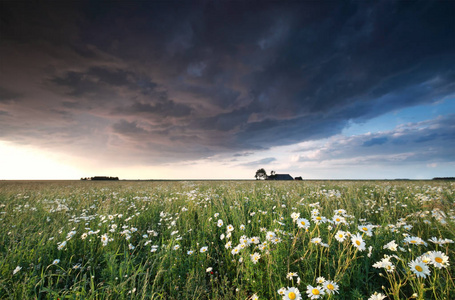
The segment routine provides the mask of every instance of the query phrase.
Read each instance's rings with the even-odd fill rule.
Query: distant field
[[[389,182],[383,181],[310,181],[296,182],[236,181],[112,182],[70,181],[0,181],[0,299],[397,299],[455,299],[455,277],[455,184],[450,182],[418,181]]]

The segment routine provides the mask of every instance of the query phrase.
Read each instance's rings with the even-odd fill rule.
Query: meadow
[[[0,299],[295,299],[454,299],[455,217],[455,183],[432,181],[312,181],[290,182],[249,181],[103,182],[79,181],[0,181]]]

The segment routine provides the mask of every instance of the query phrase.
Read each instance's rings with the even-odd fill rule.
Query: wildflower
[[[292,218],[294,222],[298,222],[299,216],[300,218],[300,213],[294,212],[291,214],[291,218]]]
[[[259,244],[260,240],[259,237],[252,237],[246,242],[249,244]]]
[[[208,246],[205,246],[201,248],[200,251],[202,253],[206,252],[208,250]]]
[[[322,239],[318,237],[311,239],[311,243],[318,244],[320,244],[322,241]]]
[[[188,250],[187,253],[187,255],[191,255],[195,252],[192,250]]]
[[[109,235],[105,234],[101,236],[101,241],[104,247],[105,246],[106,246],[109,240],[108,236]]]
[[[65,248],[67,243],[68,242],[64,241],[59,244],[58,245],[58,250],[61,250]]]
[[[55,259],[52,263],[54,265],[58,264],[60,261],[59,259]]]
[[[293,287],[289,287],[282,292],[284,292],[282,300],[299,300],[301,299],[301,295],[299,290],[298,289],[298,288]]]
[[[310,223],[307,219],[303,218],[299,218],[298,220],[297,218],[297,222],[298,228],[302,228],[306,229],[309,228],[310,224]]]
[[[312,219],[316,224],[325,223],[328,221],[326,217],[317,215],[313,215],[312,218]]]
[[[240,225],[240,229],[243,230],[245,230],[245,225],[241,224],[243,225]]]
[[[322,297],[325,293],[323,289],[322,288],[318,286],[314,287],[308,284],[306,293],[307,293],[309,298],[312,299],[318,299]]]
[[[317,277],[316,280],[317,283],[321,284],[325,282],[326,281],[324,277]]]
[[[266,234],[266,239],[270,241],[277,236],[276,235],[274,232],[270,231],[269,230]]]
[[[412,261],[408,264],[411,270],[417,277],[421,277],[426,278],[427,275],[430,275],[430,271],[427,265],[420,260],[418,259]]]
[[[224,223],[223,222],[220,218],[217,222],[217,226],[220,227],[222,227]]]
[[[13,271],[13,275],[14,275],[19,272],[22,268],[23,267],[17,266]]]
[[[230,232],[234,231],[234,229],[233,225],[229,224],[226,229],[228,231],[226,232]]]
[[[87,238],[88,234],[87,233],[83,233],[81,236],[81,239],[84,240]]]
[[[277,291],[278,294],[282,296],[284,296],[286,291],[286,288],[283,287],[278,290]]]
[[[357,234],[352,236],[351,239],[353,245],[360,251],[366,250],[365,249],[365,242],[364,242],[362,237],[358,232]]]
[[[289,272],[286,277],[287,279],[292,280],[293,277],[298,277],[298,274],[295,272]]]
[[[418,237],[409,236],[404,239],[404,243],[408,244],[419,245],[425,245],[426,247],[426,242],[425,242],[419,237]]]
[[[383,268],[388,272],[390,273],[394,271],[395,269],[395,267],[391,261],[389,256],[385,256],[384,258],[374,264],[373,263],[373,267],[378,268]]]
[[[373,227],[372,225],[359,225],[358,228],[361,232],[365,233],[367,236],[371,236],[373,235],[372,231]]]
[[[382,247],[384,248],[382,249],[388,249],[392,251],[397,251],[397,249],[398,245],[396,244],[395,240],[393,240]]]
[[[251,261],[255,264],[257,263],[261,256],[259,253],[255,252],[255,253],[250,255]]]
[[[231,250],[231,254],[235,255],[239,253],[240,249],[239,246],[237,246]]]
[[[345,218],[341,216],[337,215],[334,215],[332,219],[332,220],[336,225],[344,223],[345,225],[346,221]]]
[[[342,242],[346,239],[347,235],[345,231],[339,230],[338,230],[335,236],[335,238],[338,242]]]
[[[73,266],[73,269],[80,269],[81,265],[82,264],[77,264]]]
[[[135,246],[130,243],[128,246],[129,250],[134,250],[135,248]]]
[[[220,236],[220,240],[223,240],[225,238],[225,234],[221,234]]]
[[[208,267],[206,270],[207,273],[212,271],[214,269],[212,267]]]
[[[375,293],[371,295],[368,299],[369,300],[382,300],[387,297],[381,293],[379,293],[375,292]]]
[[[214,216],[214,218],[217,218],[219,215],[219,213],[215,213]]]
[[[180,244],[179,246],[178,244],[173,247],[174,250],[178,250],[180,248]]]
[[[251,300],[257,300],[260,298],[256,295],[258,294],[253,294],[251,298]]]
[[[327,294],[338,293],[339,286],[338,285],[338,284],[333,281],[328,281],[330,280],[323,282],[323,286]]]
[[[438,268],[441,268],[449,266],[448,257],[440,251],[433,251],[429,253],[429,257],[431,264]]]

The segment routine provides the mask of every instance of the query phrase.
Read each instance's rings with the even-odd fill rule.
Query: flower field
[[[296,182],[242,181],[106,182],[74,181],[9,181],[0,181],[0,299],[373,299],[454,299],[455,291],[455,183],[427,181],[310,181]]]

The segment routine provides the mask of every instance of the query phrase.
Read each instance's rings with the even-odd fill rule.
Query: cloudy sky
[[[204,1],[74,2],[0,1],[0,179],[73,179],[97,175],[118,176],[124,179],[168,179],[229,178],[252,179],[259,168],[311,179],[424,178],[455,175],[455,1],[219,1]]]

